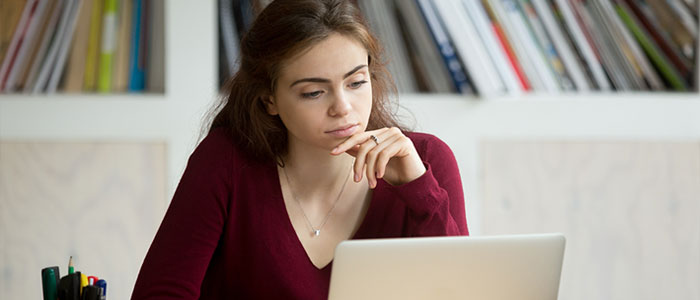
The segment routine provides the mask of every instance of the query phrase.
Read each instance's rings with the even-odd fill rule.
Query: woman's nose
[[[333,93],[333,101],[329,111],[330,115],[335,116],[339,115],[342,116],[348,114],[352,108],[348,94],[341,90]]]

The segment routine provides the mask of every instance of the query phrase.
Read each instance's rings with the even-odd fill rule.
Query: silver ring
[[[378,145],[379,145],[379,141],[377,137],[374,135],[370,135],[370,139],[371,139]]]

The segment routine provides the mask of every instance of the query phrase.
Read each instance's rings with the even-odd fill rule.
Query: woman
[[[131,299],[230,299],[234,298],[291,299],[326,299],[334,249],[341,240],[352,239],[425,236],[467,235],[462,186],[455,160],[448,146],[434,136],[401,130],[388,109],[388,96],[394,89],[389,76],[379,57],[380,47],[353,5],[344,0],[277,0],[263,10],[242,40],[240,71],[227,84],[228,95],[222,103],[207,136],[194,151],[164,219],[146,257]]]

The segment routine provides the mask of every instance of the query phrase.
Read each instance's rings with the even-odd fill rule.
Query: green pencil
[[[71,255],[69,259],[68,270],[68,274],[72,274],[74,273],[74,269],[72,256]]]

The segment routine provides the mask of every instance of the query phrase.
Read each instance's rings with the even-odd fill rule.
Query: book
[[[521,86],[524,91],[530,91],[532,89],[522,67],[510,42],[507,38],[500,23],[499,23],[490,6],[486,0],[481,0],[481,3],[487,15],[494,33],[499,44],[505,52],[509,63],[513,69]]]
[[[551,70],[554,74],[562,91],[572,91],[576,88],[566,67],[563,63],[559,50],[555,46],[551,37],[545,28],[540,16],[535,9],[531,1],[532,0],[517,0],[521,10],[538,45],[540,50],[544,55],[546,60],[548,63]]]
[[[455,46],[456,51],[470,74],[480,74],[477,76],[472,76],[471,79],[478,94],[485,97],[489,97],[502,94],[506,92],[506,88],[490,58],[476,30],[461,6],[463,4],[458,0],[446,0],[431,3],[435,6],[436,11],[442,18],[447,32]]]
[[[146,50],[147,45],[146,40],[146,32],[145,16],[147,15],[146,8],[147,0],[135,0],[133,7],[131,34],[131,39],[129,79],[128,92],[139,92],[144,91],[145,87]]]
[[[529,56],[528,52],[524,44],[520,42],[517,30],[513,27],[515,26],[506,13],[500,1],[501,0],[485,0],[483,3],[494,19],[494,22],[500,25],[505,40],[509,41],[509,45],[510,45],[517,61],[521,67],[524,74],[530,86],[530,90],[536,91],[540,91],[544,90],[544,84],[542,79],[535,68],[533,58]]]
[[[99,51],[101,43],[102,23],[102,14],[103,0],[94,0],[92,8],[88,42],[84,76],[83,90],[89,92],[96,91],[97,87]]]
[[[572,6],[571,3],[566,0],[555,0],[557,7],[561,13],[569,31],[577,47],[580,51],[593,77],[598,88],[603,91],[607,91],[612,88],[611,84],[604,70],[601,62],[597,53],[592,46],[587,37],[583,27],[576,15]]]
[[[45,31],[42,33],[41,42],[33,60],[28,74],[24,84],[23,91],[26,93],[35,93],[35,89],[37,85],[38,78],[43,66],[47,63],[49,56],[49,50],[54,42],[57,38],[58,24],[64,11],[65,7],[68,3],[67,0],[58,0],[53,7],[45,28]]]
[[[112,85],[113,61],[114,55],[116,49],[118,22],[118,18],[117,14],[118,10],[118,0],[96,0],[99,1],[104,1],[103,7],[101,43],[100,45],[98,74],[97,87],[97,91],[101,93],[110,93]]]
[[[673,43],[669,34],[664,31],[664,30],[656,19],[655,15],[650,8],[637,1],[631,1],[625,0],[626,7],[635,15],[635,19],[644,27],[645,31],[654,42],[657,47],[661,50],[663,54],[684,78],[688,78],[690,75],[692,62],[683,56],[680,48]]]
[[[525,18],[521,8],[515,0],[501,0],[499,1],[494,1],[494,6],[495,11],[501,11],[504,16],[512,25],[507,30],[510,28],[511,33],[509,36],[514,39],[514,43],[519,43],[523,45],[524,55],[530,60],[536,75],[540,80],[541,85],[539,87],[542,91],[546,91],[550,93],[557,93],[563,89],[558,79],[556,78],[554,70],[548,61],[545,53],[540,48],[532,30]]]
[[[581,27],[587,32],[587,36],[591,45],[596,51],[604,69],[615,89],[621,91],[627,91],[635,88],[634,76],[629,73],[629,70],[625,64],[624,57],[620,55],[615,41],[608,30],[603,18],[593,3],[582,0],[571,0],[572,7],[580,21]]]
[[[48,1],[47,6],[43,14],[39,17],[40,23],[37,34],[34,40],[34,44],[30,46],[29,56],[27,60],[25,68],[20,72],[17,84],[17,89],[22,92],[28,84],[29,75],[34,65],[35,61],[42,59],[38,54],[45,36],[50,30],[48,26],[57,7],[60,1]]]
[[[697,17],[693,15],[693,9],[688,6],[681,0],[668,0],[667,3],[671,8],[675,14],[675,15],[679,17],[681,22],[693,38],[694,36],[697,41],[698,35],[698,24]],[[696,49],[693,51],[697,51],[697,47]]]
[[[22,15],[22,12],[26,6],[27,0],[2,0],[0,3],[0,64],[4,59],[5,55],[16,29]]]
[[[627,89],[634,90],[647,89],[640,68],[638,68],[637,63],[631,53],[630,47],[625,41],[620,33],[620,29],[615,25],[611,19],[617,17],[609,15],[603,8],[601,1],[581,1],[583,9],[586,9],[592,20],[591,28],[595,28],[596,32],[601,33],[596,36],[601,43],[597,46],[604,47],[606,52],[613,59],[609,63],[612,67],[608,68],[613,72],[617,71],[620,76],[625,79]]]
[[[57,44],[58,48],[56,52],[55,64],[51,70],[50,76],[47,83],[46,88],[46,93],[55,93],[64,72],[67,58],[75,30],[78,18],[77,16],[82,2],[78,0],[69,1],[69,7],[71,8],[63,13],[68,14],[60,21],[65,21],[65,23],[59,25],[59,35],[56,37],[60,40]]]
[[[59,13],[59,18],[56,29],[50,41],[50,44],[38,71],[34,85],[31,89],[32,94],[33,93],[45,92],[49,83],[54,70],[57,65],[57,60],[62,46],[65,42],[65,34],[69,26],[71,13],[76,3],[76,0],[66,0]]]
[[[622,20],[630,30],[639,43],[663,77],[670,85],[674,90],[683,91],[687,89],[687,87],[682,77],[671,65],[671,64],[661,51],[654,41],[648,37],[649,35],[644,28],[640,26],[639,22],[634,15],[630,13],[630,9],[625,2],[619,1],[616,4],[616,9]]]
[[[694,44],[694,39],[695,37],[683,24],[680,17],[675,13],[669,3],[670,0],[660,1],[647,0],[645,2],[655,16],[659,24],[664,29],[664,33],[668,33],[671,39],[680,50],[683,55],[687,58],[687,62],[692,62]]]
[[[122,0],[118,7],[118,19],[119,17],[118,25],[117,42],[114,56],[112,82],[111,91],[115,93],[120,92],[126,92],[129,78],[129,60],[131,36],[131,31],[133,7],[133,0]]]
[[[219,30],[222,55],[220,55],[223,61],[222,74],[223,79],[229,78],[236,73],[239,67],[240,45],[240,39],[236,27],[234,17],[234,11],[232,5],[232,1],[228,0],[219,0]]]
[[[256,14],[254,4],[256,0],[232,0],[234,9],[236,25],[239,31],[239,36],[243,36],[250,28],[254,20]]]
[[[31,19],[37,8],[38,4],[38,0],[31,0],[26,2],[18,22],[14,33],[8,47],[7,46],[6,54],[0,66],[0,91],[4,91],[10,73],[17,61],[20,49],[24,43],[24,40],[31,23]]]
[[[78,22],[75,34],[73,40],[65,76],[64,80],[63,89],[66,92],[78,93],[83,91],[83,88],[86,60],[88,48],[88,43],[90,35],[90,26],[93,4],[97,0],[84,0],[78,14]]]
[[[683,0],[683,4],[687,7],[694,16],[697,19],[700,14],[700,3],[698,3],[698,0]]]
[[[32,6],[25,23],[20,22],[16,33],[18,39],[14,49],[9,48],[7,59],[10,63],[6,66],[4,61],[0,70],[0,89],[6,93],[13,92],[20,87],[20,77],[28,67],[31,56],[32,49],[36,46],[40,33],[42,23],[42,18],[49,2],[45,0],[39,0],[26,3]],[[4,79],[2,76],[4,73]]]
[[[547,32],[551,38],[553,45],[558,51],[560,55],[563,64],[570,75],[575,87],[579,91],[590,91],[591,87],[586,77],[583,66],[581,66],[579,61],[576,59],[576,55],[570,44],[568,43],[564,34],[560,28],[551,9],[546,0],[533,0],[532,3],[540,18]]]
[[[518,95],[525,91],[525,90],[518,79],[513,66],[509,61],[505,49],[499,42],[497,38],[485,9],[479,1],[469,0],[462,0],[463,7],[474,25],[476,30],[480,37],[497,71],[509,94],[514,95]]]
[[[430,30],[422,15],[417,1],[412,0],[408,1],[396,0],[395,3],[398,10],[398,20],[407,36],[406,40],[409,45],[409,52],[411,49],[417,58],[414,64],[419,71],[415,72],[423,75],[425,85],[430,92],[447,93],[457,91],[452,83],[448,69],[442,59],[438,46],[434,41],[431,35]]]
[[[394,9],[392,1],[380,0],[367,0],[358,3],[360,9],[365,16],[371,28],[382,42],[386,53],[385,59],[391,76],[394,78],[398,91],[404,93],[413,93],[418,91],[416,82],[411,70],[411,65],[410,60],[406,51],[406,44],[401,35],[398,27],[398,23],[393,13]]]
[[[462,94],[469,94],[473,92],[463,65],[457,56],[454,47],[445,30],[444,26],[429,0],[417,0],[418,5],[431,33],[434,41],[439,48],[442,57],[446,67],[449,71],[453,82],[458,92]]]
[[[700,36],[696,37],[695,60],[694,81],[695,92],[700,92]]]
[[[593,73],[589,65],[587,64],[581,51],[576,45],[571,32],[567,26],[563,16],[556,3],[552,0],[547,0],[548,5],[551,10],[558,28],[560,29],[563,35],[565,42],[572,50],[574,57],[578,64],[582,69],[585,77],[591,89],[597,89],[597,85],[595,81]]]
[[[543,53],[547,63],[557,80],[561,90],[568,91],[574,90],[575,87],[565,66],[562,62],[559,52],[554,46],[554,45],[546,31],[540,17],[537,13],[529,0],[519,0],[518,4],[527,22],[541,53]]]
[[[149,20],[147,29],[148,31],[147,61],[146,72],[146,90],[150,92],[157,92],[161,93],[165,91],[165,15],[165,0],[150,0],[150,6],[148,10],[149,16]]]
[[[644,79],[651,89],[656,90],[661,90],[665,89],[663,83],[657,73],[653,68],[638,43],[634,39],[627,28],[620,19],[610,0],[602,0],[598,3],[612,23],[614,28],[623,41],[616,43],[621,47],[628,52],[628,59],[634,61],[634,66],[638,76],[640,76]]]

